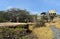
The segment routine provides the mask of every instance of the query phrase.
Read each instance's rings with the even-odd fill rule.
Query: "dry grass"
[[[52,21],[55,23],[49,22],[51,23],[45,23],[46,25],[46,27],[35,28],[33,31],[33,33],[37,35],[39,39],[53,39],[53,35],[54,37],[52,30],[50,28],[51,25],[53,25],[57,28],[60,29],[60,19],[58,18],[56,18]],[[29,28],[32,29],[32,26]]]
[[[38,37],[40,39],[53,39],[53,33],[49,27],[43,27],[39,28],[35,28],[33,31],[33,33],[35,33]]]
[[[57,18],[53,21],[55,21],[54,26],[55,24],[56,28],[60,29],[60,18]]]
[[[52,21],[55,23],[49,22],[51,23],[46,23],[46,26],[49,27],[52,25],[53,25],[57,28],[60,29],[60,18],[56,18]]]

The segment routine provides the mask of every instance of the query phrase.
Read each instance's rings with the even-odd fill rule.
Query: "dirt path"
[[[14,26],[21,25],[25,25],[30,24],[28,25],[33,24],[35,23],[13,23],[7,22],[9,23],[0,23],[0,26]]]
[[[59,29],[54,26],[49,26],[51,27],[47,27],[35,28],[33,31],[33,33],[37,35],[38,39],[60,39],[60,29]]]
[[[49,27],[52,29],[54,35],[54,39],[60,39],[60,29],[59,29],[54,26]]]

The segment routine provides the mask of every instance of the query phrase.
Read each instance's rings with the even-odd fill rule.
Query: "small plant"
[[[27,35],[26,30],[27,29],[20,28],[18,27],[14,28],[4,27],[0,27],[0,39],[23,39],[25,35],[26,36]]]

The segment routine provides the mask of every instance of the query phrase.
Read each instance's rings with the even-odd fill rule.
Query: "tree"
[[[16,20],[20,22],[24,22],[26,20],[24,19],[29,19],[30,20],[32,18],[30,14],[27,10],[21,10],[17,8],[12,8],[6,11],[10,14],[11,14],[10,18],[13,19],[11,20],[16,22]],[[17,18],[18,18],[18,19],[17,20]]]
[[[0,22],[9,22],[7,21],[16,22],[25,22],[25,19],[29,19],[27,20],[32,21],[32,17],[33,18],[31,14],[26,10],[22,10],[17,8],[12,8],[10,9],[9,9],[5,11],[0,11]]]
[[[0,11],[0,22],[6,21],[5,16],[6,18],[7,13],[6,15],[5,11]]]
[[[46,16],[46,12],[42,12],[41,15],[40,25],[43,26],[45,26],[45,22],[49,21],[48,20],[48,17]]]

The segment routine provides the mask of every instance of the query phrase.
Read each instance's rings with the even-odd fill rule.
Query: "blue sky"
[[[59,15],[60,13],[60,0],[0,0],[0,10],[6,10],[10,8],[16,8],[25,9],[29,11],[34,14],[38,13],[36,14],[38,14],[44,11],[48,12],[46,11],[51,10],[56,10]]]

